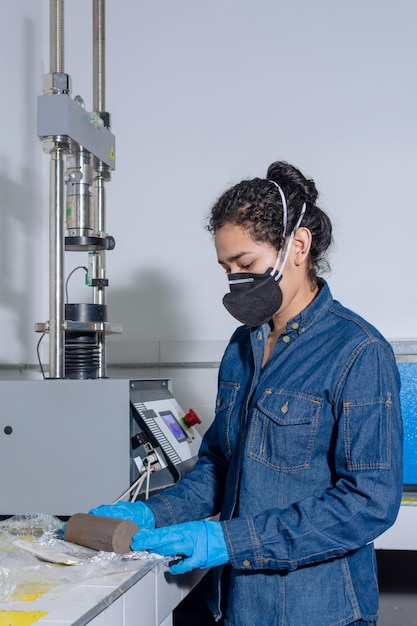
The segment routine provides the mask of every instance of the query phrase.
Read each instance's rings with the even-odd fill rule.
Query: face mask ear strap
[[[283,261],[279,271],[275,277],[276,281],[280,279],[288,258],[289,253],[294,239],[295,234],[301,223],[306,210],[306,203],[304,203],[298,220],[290,236],[288,243]],[[277,262],[274,267],[275,271],[277,267]],[[272,271],[270,275],[273,275]]]
[[[285,241],[288,215],[286,198],[284,193],[281,187],[274,181],[270,180],[268,181],[275,185],[279,192],[281,197],[283,209],[283,229],[282,244],[280,250],[279,250],[277,259],[273,269],[272,269],[271,273],[272,277],[276,272],[282,256],[283,245]]]
[[[306,210],[306,203],[304,202],[300,215],[294,228],[290,236],[282,264],[278,273],[277,272],[281,259],[285,241],[287,228],[288,212],[286,198],[282,189],[274,180],[269,180],[278,190],[281,197],[283,209],[283,231],[282,244],[278,253],[276,262],[270,273],[271,276],[275,276],[275,281],[278,281],[281,277],[286,264],[295,234],[300,225]]]

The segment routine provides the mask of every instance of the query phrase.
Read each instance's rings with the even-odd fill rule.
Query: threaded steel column
[[[64,0],[50,0],[50,73],[64,73],[64,39],[63,35],[64,31]]]
[[[105,112],[105,4],[104,0],[93,0],[93,110],[96,112]]]

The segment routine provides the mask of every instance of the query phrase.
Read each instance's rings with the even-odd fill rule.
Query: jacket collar
[[[331,294],[330,289],[325,279],[319,278],[317,280],[319,288],[319,291],[317,295],[310,305],[303,310],[296,316],[288,321],[287,324],[285,334],[299,334],[305,332],[310,327],[329,309],[333,302],[333,298]],[[268,335],[270,330],[270,324],[266,324],[268,327]]]

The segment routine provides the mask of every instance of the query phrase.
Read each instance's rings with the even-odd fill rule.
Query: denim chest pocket
[[[258,401],[251,420],[248,445],[248,453],[250,457],[274,469],[282,471],[293,471],[307,469],[310,465],[318,425],[321,406],[321,400],[309,394],[282,390],[276,391],[267,389]]]

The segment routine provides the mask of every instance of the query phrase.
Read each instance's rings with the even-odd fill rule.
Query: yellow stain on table
[[[0,626],[31,626],[44,616],[48,613],[44,611],[14,611],[0,610]]]
[[[10,600],[20,602],[28,602],[33,601],[50,591],[53,585],[50,585],[42,583],[25,583],[17,586],[11,595]],[[1,622],[0,626],[2,626]]]

